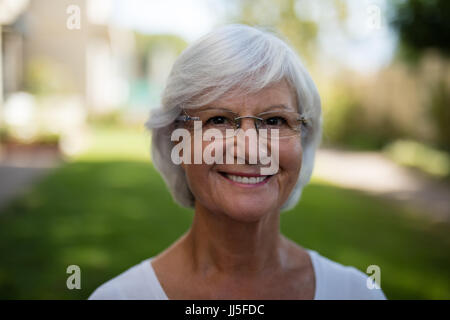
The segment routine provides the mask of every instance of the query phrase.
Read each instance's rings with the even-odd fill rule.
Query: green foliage
[[[348,88],[343,85],[337,85],[332,91],[328,93],[323,103],[323,146],[336,146],[360,150],[376,150],[380,149],[391,140],[400,134],[395,126],[387,115],[378,119],[369,117],[366,109],[358,97]]]
[[[392,26],[398,30],[402,44],[405,46],[404,53],[407,53],[407,57],[417,60],[417,56],[426,49],[431,48],[435,48],[446,54],[450,54],[450,2],[446,0],[409,0],[405,1],[396,1],[396,13],[392,21]]]
[[[325,8],[309,15],[310,11],[314,11],[316,3],[307,1],[287,0],[245,0],[241,1],[229,1],[236,4],[237,9],[234,15],[229,17],[229,21],[273,29],[281,33],[283,37],[287,40],[305,61],[307,65],[312,65],[317,62],[316,55],[319,49],[318,40],[319,31],[321,23],[328,23],[332,20],[335,26],[345,33],[345,23],[348,13],[347,3],[343,0],[339,0],[327,1],[321,4]]]
[[[139,69],[143,72],[147,69],[148,57],[158,50],[169,50],[173,52],[177,57],[187,46],[187,42],[183,39],[178,36],[169,34],[151,35],[143,34],[136,32],[135,34],[137,57],[138,55]]]
[[[304,58],[308,60],[312,58],[315,48],[318,29],[316,23],[312,21],[307,21],[298,17],[295,12],[295,0],[266,0],[248,1],[239,2],[239,13],[234,19],[236,22],[263,27],[280,31],[283,35],[301,55]]]
[[[159,46],[169,46],[174,49],[177,55],[181,54],[181,53],[187,46],[187,42],[183,39],[178,36],[169,34],[159,34],[151,35],[135,32],[136,45],[138,53],[142,55],[146,55],[154,49]]]
[[[122,126],[118,127],[104,126],[93,126],[91,129],[92,136],[90,146],[83,154],[77,156],[72,160],[77,161],[95,162],[114,161],[125,161],[146,162],[150,162],[150,134],[146,131],[144,127],[128,127]]]
[[[431,94],[430,109],[430,113],[435,124],[437,132],[437,141],[440,145],[440,146],[450,152],[450,89],[446,85],[444,81],[440,81],[432,90]]]
[[[0,143],[6,142],[7,141],[9,137],[7,129],[3,127],[0,127]]]
[[[61,138],[60,134],[56,133],[53,133],[42,131],[38,133],[30,139],[25,139],[18,136],[6,128],[0,128],[0,143],[25,144],[31,144],[50,145],[57,146]]]
[[[61,138],[60,134],[54,133],[46,133],[36,137],[38,138],[36,138],[35,142],[37,143],[49,145],[58,145]]]
[[[113,126],[117,127],[122,125],[124,124],[123,117],[124,115],[122,110],[120,109],[115,109],[115,110],[102,114],[89,114],[88,117],[87,122],[92,125],[97,126]]]
[[[450,178],[450,154],[433,148],[418,142],[410,140],[397,140],[385,147],[384,152],[387,155],[396,162],[402,165],[418,169],[426,173],[439,178]]]
[[[345,142],[351,134],[350,131],[355,122],[352,122],[352,118],[356,117],[355,113],[360,109],[354,97],[348,92],[340,88],[334,88],[334,90],[327,95],[327,99],[323,104],[323,141],[325,145],[336,144],[341,144]]]

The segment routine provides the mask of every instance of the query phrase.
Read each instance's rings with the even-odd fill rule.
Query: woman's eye
[[[220,116],[214,116],[216,117],[212,117],[207,120],[206,124],[211,124],[215,125],[226,124],[228,123],[228,119],[226,117]]]
[[[272,117],[270,118],[265,120],[265,122],[267,125],[274,126],[280,126],[285,124],[286,122],[286,120],[281,117]]]

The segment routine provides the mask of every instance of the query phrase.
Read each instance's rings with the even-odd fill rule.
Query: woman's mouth
[[[243,186],[258,186],[267,183],[267,182],[271,176],[269,175],[256,175],[241,173],[233,173],[219,172],[224,178],[233,183],[236,184]]]

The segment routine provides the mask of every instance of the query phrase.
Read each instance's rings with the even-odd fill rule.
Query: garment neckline
[[[152,263],[153,257],[144,260],[144,269],[150,273],[151,280],[158,286],[158,290],[165,300],[169,300],[169,299],[162,286],[153,268]],[[318,263],[316,257],[317,252],[313,250],[309,249],[304,249],[308,252],[311,261],[314,274],[315,284],[314,295],[313,300],[318,300],[318,294],[319,290],[320,280],[318,276]]]
[[[164,290],[155,272],[151,263],[153,259],[153,257],[148,259],[147,259],[143,262],[144,264],[144,270],[150,272],[149,276],[151,277],[152,282],[156,284],[158,288],[159,293],[163,296],[165,300],[169,300],[169,299]]]

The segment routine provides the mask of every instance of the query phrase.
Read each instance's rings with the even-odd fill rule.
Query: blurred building
[[[1,49],[0,67],[2,78],[0,85],[0,124],[7,128],[9,133],[25,140],[32,140],[40,132],[60,135],[71,150],[82,144],[79,137],[83,136],[85,121],[88,115],[97,115],[111,112],[126,104],[129,97],[129,84],[134,71],[133,64],[135,60],[134,32],[114,26],[111,21],[113,2],[108,0],[0,0]]]
[[[111,24],[112,2],[107,0],[27,0],[21,11],[7,21],[2,21],[3,55],[3,96],[22,90],[27,86],[38,93],[79,95],[88,112],[101,113],[121,105],[126,101],[128,93],[127,84],[132,72],[134,36],[131,31],[116,28]],[[9,1],[2,0],[3,6]]]
[[[20,56],[23,51],[21,47],[23,42],[19,32],[19,35],[10,27],[26,9],[28,5],[28,0],[0,0],[0,76],[0,105],[3,101],[4,91],[13,91],[15,85],[21,82],[21,76],[23,72],[20,69],[22,64],[17,65],[17,61],[22,59]]]

